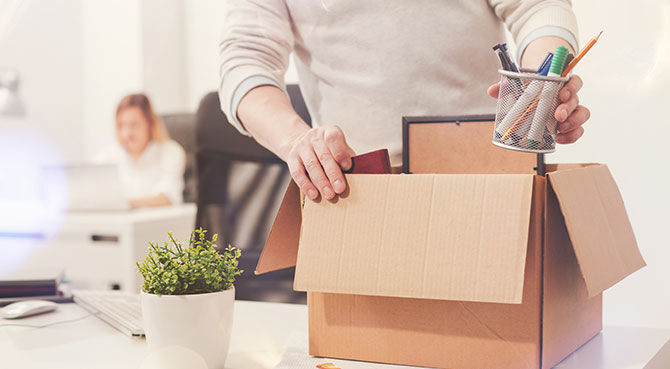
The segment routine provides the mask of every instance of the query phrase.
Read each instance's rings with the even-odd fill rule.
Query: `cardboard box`
[[[644,265],[618,189],[606,165],[549,166],[547,178],[531,174],[472,174],[346,175],[350,190],[335,202],[302,200],[296,185],[289,186],[255,273],[262,273],[296,265],[294,289],[308,292],[309,330],[309,353],[317,356],[443,368],[550,368],[601,330],[602,292]]]

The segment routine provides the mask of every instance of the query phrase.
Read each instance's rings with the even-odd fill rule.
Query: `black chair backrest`
[[[184,174],[184,179],[183,202],[196,202],[197,196],[197,180],[196,153],[195,114],[189,113],[178,113],[176,114],[167,114],[161,115],[167,130],[171,138],[180,144],[184,148],[186,155],[186,160]]]
[[[274,154],[259,144],[252,138],[239,133],[229,122],[227,118],[220,108],[220,101],[217,92],[210,92],[202,99],[197,112],[197,143],[199,151],[211,151],[218,154],[226,155],[235,160],[258,162],[282,162]],[[287,85],[287,91],[295,111],[311,126],[311,120],[298,85]]]
[[[286,165],[281,160],[250,137],[244,135],[231,125],[221,111],[218,95],[214,91],[202,98],[196,117],[196,153],[198,173],[198,210],[195,227],[203,227],[213,233],[218,233],[221,241],[219,245],[223,247],[229,243],[243,250],[240,266],[246,271],[236,284],[237,299],[266,300],[292,302],[304,302],[304,295],[292,291],[292,270],[259,277],[253,276],[253,271],[276,214],[290,178]],[[295,110],[310,125],[311,121],[297,85],[288,85],[287,90]]]

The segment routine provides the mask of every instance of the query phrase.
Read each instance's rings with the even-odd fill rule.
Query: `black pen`
[[[501,46],[503,53],[503,54],[506,58],[511,66],[511,68],[510,70],[515,72],[519,72],[519,70],[516,65],[512,60],[512,59],[509,55],[506,45],[506,43],[502,43]]]
[[[500,44],[497,44],[493,46],[494,53],[495,51],[501,61],[502,69],[507,71],[518,72],[518,70],[505,53],[504,50],[504,46]],[[523,86],[521,80],[518,78],[512,77],[508,77],[511,83],[512,91],[516,99],[520,97],[523,92]]]
[[[493,46],[493,51],[497,54],[501,61],[502,69],[509,71],[513,71],[514,70],[510,64],[502,48],[502,44],[497,44]]]

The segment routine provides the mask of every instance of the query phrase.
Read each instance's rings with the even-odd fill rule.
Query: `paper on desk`
[[[306,333],[294,331],[290,335],[287,342],[280,362],[274,369],[416,369],[419,367],[413,367],[383,364],[366,362],[314,357],[308,354],[308,338]]]

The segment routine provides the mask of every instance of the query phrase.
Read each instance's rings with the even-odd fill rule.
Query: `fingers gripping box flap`
[[[549,182],[557,197],[582,275],[586,284],[589,296],[596,296],[646,264],[640,253],[618,188],[606,165],[595,165],[582,168],[558,171],[548,174]]]
[[[301,199],[300,191],[295,182],[291,181],[285,194],[258,263],[254,274],[261,274],[272,271],[295,266],[297,256],[302,218],[300,203]],[[352,157],[351,173],[382,173],[391,174],[391,168],[389,154],[387,149],[380,149]]]
[[[400,297],[509,303],[521,303],[528,236],[533,175],[374,175],[347,175],[350,192],[335,203],[305,201],[303,219],[294,286],[296,290]]]

